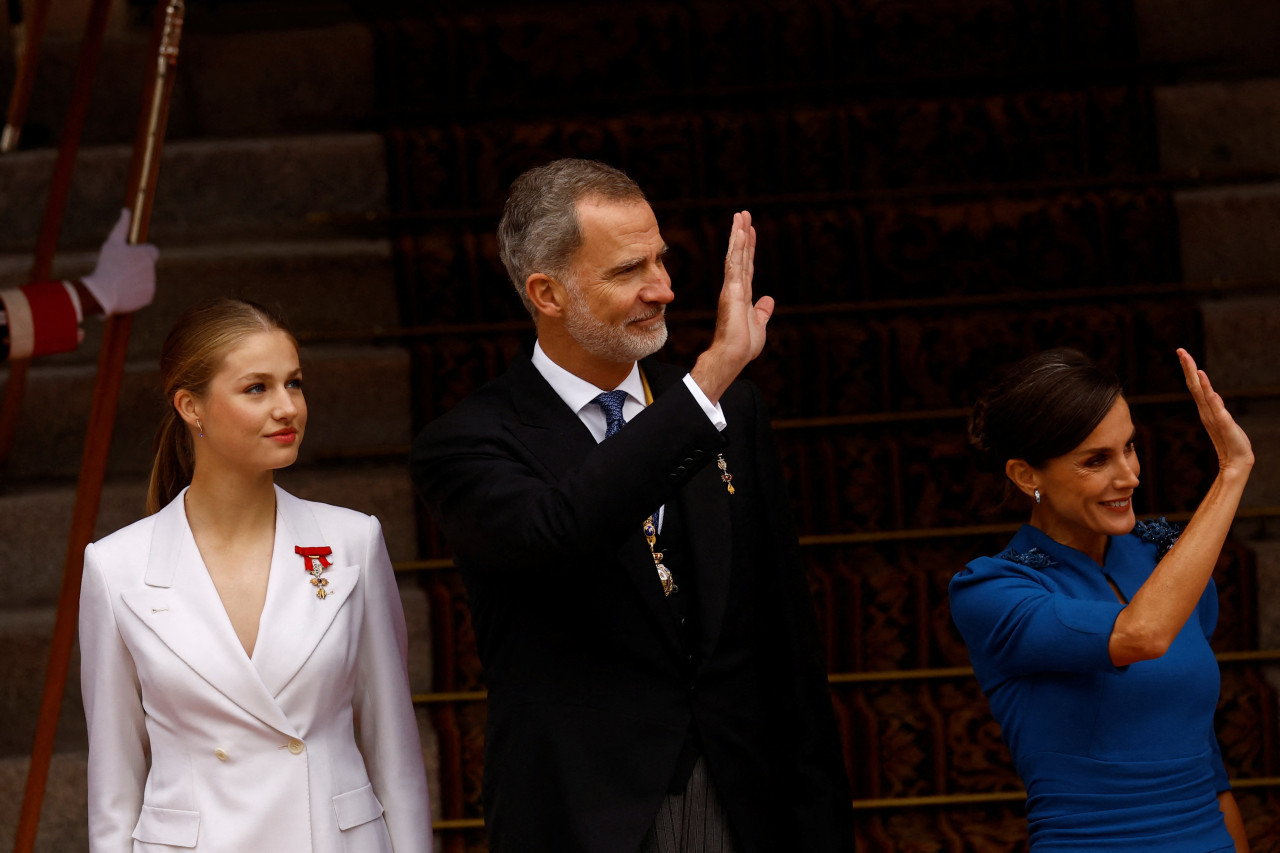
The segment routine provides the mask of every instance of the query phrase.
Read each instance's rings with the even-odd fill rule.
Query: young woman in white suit
[[[193,850],[209,853],[422,853],[432,846],[427,786],[406,668],[406,634],[403,613],[379,523],[370,515],[295,498],[273,484],[273,472],[295,461],[308,419],[296,342],[275,317],[252,303],[223,299],[190,309],[171,331],[162,351],[161,372],[169,407],[159,432],[146,518],[87,547],[80,613],[83,691],[89,732],[89,828],[91,853]]]

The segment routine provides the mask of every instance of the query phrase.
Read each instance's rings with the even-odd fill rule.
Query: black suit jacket
[[[743,851],[832,851],[853,849],[849,792],[809,595],[788,510],[785,486],[759,393],[750,383],[736,382],[720,401],[729,427],[718,433],[681,380],[685,373],[647,360],[641,363],[656,399],[620,432],[599,445],[522,352],[507,372],[422,431],[410,457],[414,481],[447,538],[465,580],[489,692],[483,794],[491,850],[620,853],[635,851],[656,813],[692,725]],[[678,507],[695,561],[699,634],[696,650],[682,643],[677,618],[663,597],[641,524],[662,504]],[[736,489],[729,495],[714,461],[723,452]]]

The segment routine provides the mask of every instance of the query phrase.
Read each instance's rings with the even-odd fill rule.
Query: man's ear
[[[1039,488],[1039,472],[1024,459],[1011,459],[1006,462],[1005,473],[1018,489],[1029,497],[1033,497],[1035,490]]]
[[[564,285],[557,279],[544,273],[532,273],[526,281],[525,291],[537,314],[544,317],[564,317],[567,296]]]

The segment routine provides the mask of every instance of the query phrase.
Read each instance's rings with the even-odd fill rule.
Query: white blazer
[[[277,487],[276,534],[266,597],[252,659],[240,643],[195,544],[184,510],[185,491],[161,511],[86,547],[80,605],[82,684],[89,734],[88,788],[90,849],[95,853],[145,853],[188,848],[209,853],[424,853],[433,847],[427,785],[407,676],[405,620],[378,519],[351,510],[300,500]],[[295,546],[332,548],[326,599],[318,598]]]

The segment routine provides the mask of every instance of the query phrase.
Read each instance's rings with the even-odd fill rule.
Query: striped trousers
[[[651,826],[641,844],[638,853],[734,853],[735,847],[726,814],[703,758],[699,756],[684,792],[679,794],[669,794],[665,797]]]

